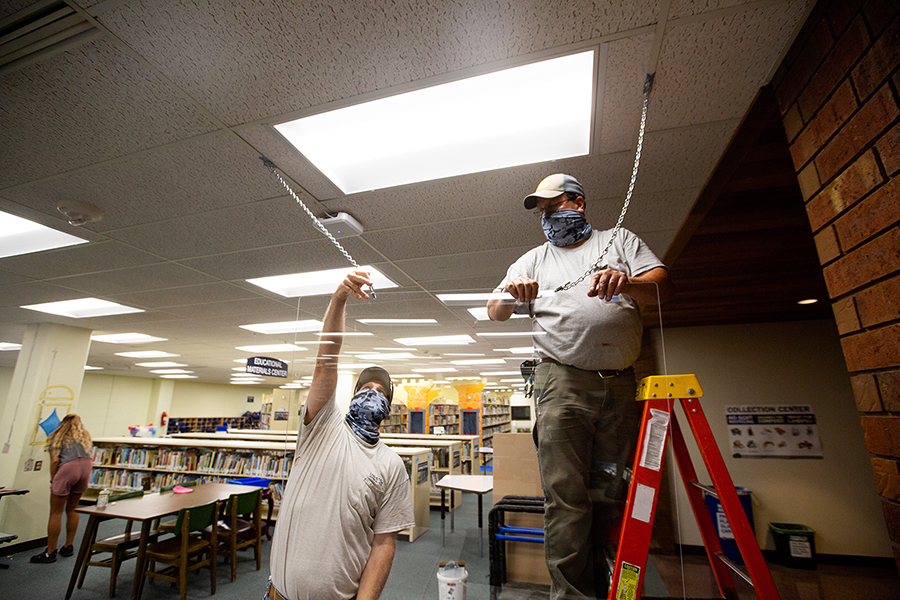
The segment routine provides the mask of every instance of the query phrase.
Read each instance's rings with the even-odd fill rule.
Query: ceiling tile
[[[110,294],[110,298],[122,303],[134,306],[156,309],[209,303],[211,298],[221,302],[258,298],[258,295],[249,290],[224,282],[206,284],[132,293]]]
[[[216,281],[213,277],[207,275],[174,263],[160,263],[158,264],[128,268],[112,271],[67,277],[56,279],[55,283],[79,290],[90,296],[101,296],[157,289],[161,287],[170,288],[194,285]]]
[[[654,37],[652,33],[624,38],[608,43],[607,64],[605,70],[599,151],[604,154],[625,151],[633,151],[637,138],[643,103],[643,88],[647,73],[647,57],[651,50]],[[653,107],[652,99],[648,106],[648,113]]]
[[[405,10],[376,0],[298,3],[281,0],[264,4],[125,3],[99,17],[100,22],[228,124],[235,125],[417,81],[607,34],[652,24],[656,21],[656,2],[650,0],[602,5],[586,0],[546,5],[537,10],[529,3],[503,5],[502,14],[495,3],[472,2],[455,3],[427,0]]]
[[[305,242],[217,255],[180,261],[186,266],[209,274],[223,280],[238,280],[346,267],[350,264],[337,248],[328,240],[323,237],[321,239]],[[342,238],[339,242],[354,258],[361,265],[376,263],[384,259],[359,238]]]
[[[161,147],[114,161],[4,191],[4,195],[20,203],[46,213],[56,213],[55,205],[61,200],[79,200],[98,206],[106,212],[103,220],[84,226],[91,230],[106,231],[201,213],[283,195],[283,188],[259,160],[255,152],[234,134],[216,133],[186,140],[182,143]]]
[[[706,20],[671,23],[663,42],[653,93],[653,109],[648,116],[649,129],[655,130],[741,118],[760,87],[766,84],[774,63],[782,51],[784,42],[792,33],[804,13],[806,1],[778,3]]]
[[[60,249],[5,258],[0,260],[0,269],[28,277],[39,272],[42,279],[47,279],[147,265],[162,262],[159,257],[131,246],[113,241],[101,241]]]
[[[0,122],[4,123],[0,131],[0,188],[33,180],[169,143],[181,138],[211,131],[216,127],[199,109],[145,64],[119,49],[108,37],[101,37],[91,42],[51,56],[53,60],[39,60],[18,70],[0,75]]]

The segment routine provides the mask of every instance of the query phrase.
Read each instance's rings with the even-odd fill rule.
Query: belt
[[[268,587],[266,597],[272,600],[288,600],[283,595],[279,593],[273,584],[269,580]]]
[[[628,368],[617,370],[594,370],[591,372],[596,372],[602,379],[613,378],[627,373],[633,370],[633,366]],[[573,367],[570,365],[565,365],[551,358],[541,358],[539,362],[542,363],[551,363],[578,369],[577,367]],[[583,368],[578,370],[584,370]]]

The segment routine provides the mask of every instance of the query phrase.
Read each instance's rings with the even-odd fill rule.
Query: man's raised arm
[[[335,291],[324,316],[319,348],[312,381],[306,402],[306,410],[304,422],[308,424],[333,396],[337,385],[338,356],[342,347],[343,335],[327,335],[331,334],[342,334],[344,330],[344,317],[347,298],[351,295],[358,299],[368,299],[369,297],[362,288],[373,284],[369,277],[369,272],[356,271],[348,274]]]

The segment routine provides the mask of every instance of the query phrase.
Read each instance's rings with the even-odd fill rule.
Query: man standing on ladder
[[[551,598],[607,597],[609,576],[604,552],[612,523],[618,515],[617,501],[623,499],[639,427],[640,410],[635,400],[636,385],[632,365],[640,353],[642,334],[641,307],[667,301],[674,291],[666,268],[640,238],[625,229],[594,231],[586,220],[584,190],[573,176],[558,173],[545,178],[523,204],[539,216],[548,242],[528,252],[510,266],[505,279],[494,292],[511,294],[516,302],[488,301],[488,314],[493,321],[506,321],[515,312],[533,316],[533,341],[538,364],[535,371],[536,415],[534,435],[545,500],[545,555],[551,578]],[[595,264],[598,271],[587,277]]]

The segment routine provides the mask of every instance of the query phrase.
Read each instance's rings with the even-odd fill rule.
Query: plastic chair
[[[216,521],[220,503],[216,501],[207,505],[180,510],[176,523],[176,536],[148,545],[146,552],[146,567],[141,577],[159,578],[180,585],[180,600],[186,600],[187,572],[200,569],[205,566],[211,569],[211,595],[216,593],[216,565],[217,527],[211,527]],[[155,571],[156,563],[163,563],[169,567],[161,571]],[[208,527],[212,528],[208,534],[204,530]]]
[[[109,598],[115,597],[117,576],[122,562],[135,557],[137,553],[136,549],[140,540],[140,533],[131,534],[133,520],[127,520],[124,533],[119,535],[94,541],[91,546],[89,555],[81,570],[77,588],[82,588],[88,566],[110,568],[110,579]],[[114,502],[126,499],[143,497],[144,491],[138,491],[119,493],[110,495],[109,502]],[[104,554],[109,553],[109,557],[98,560],[91,560],[95,554]],[[156,540],[156,535],[152,535],[153,539]]]
[[[231,564],[231,581],[236,581],[236,567],[237,551],[244,548],[253,547],[257,570],[261,569],[261,536],[262,532],[261,521],[261,490],[257,489],[250,492],[230,495],[225,506],[225,518],[218,522],[219,553],[227,558]]]

